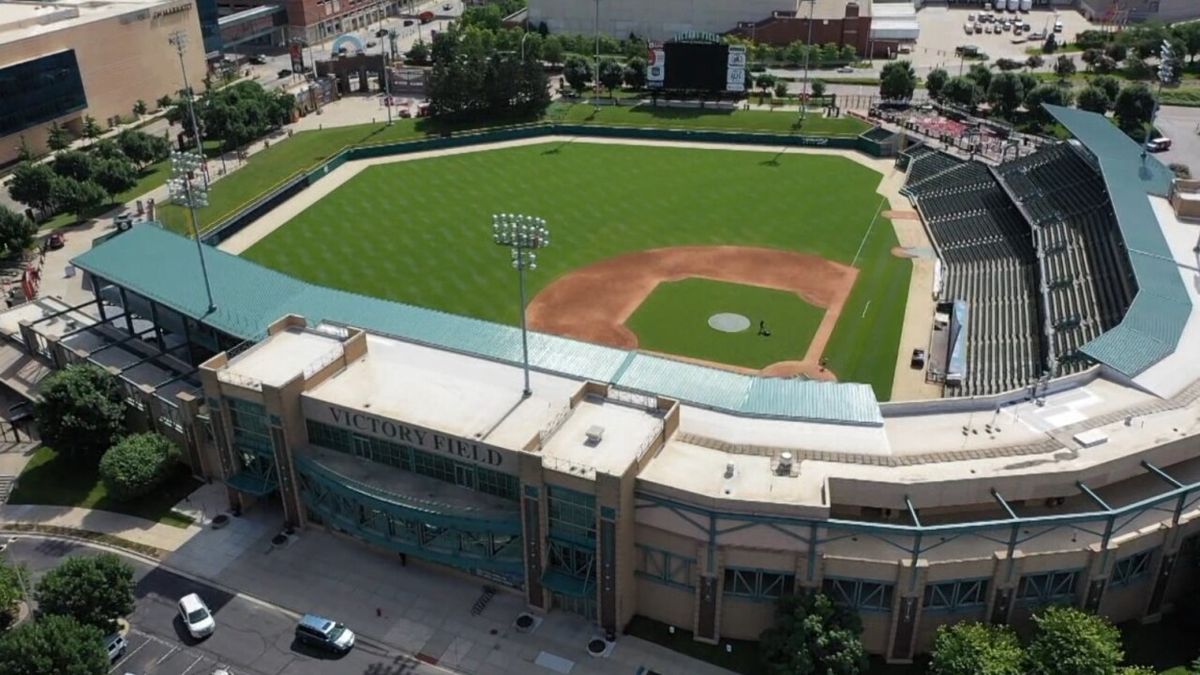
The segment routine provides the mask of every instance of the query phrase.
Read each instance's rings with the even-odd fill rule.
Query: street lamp
[[[1141,158],[1144,163],[1148,150],[1148,145],[1154,132],[1154,123],[1158,110],[1163,85],[1172,81],[1174,74],[1172,61],[1173,57],[1172,47],[1165,38],[1160,45],[1160,61],[1158,69],[1158,83],[1157,92],[1153,99],[1153,103],[1149,126],[1145,139],[1143,140]]]
[[[169,43],[174,46],[179,57],[189,115],[196,146],[196,152],[203,159],[203,151],[201,137],[194,110],[193,99],[193,93],[188,82],[184,56],[187,46],[187,35],[183,31],[177,30],[171,33],[168,38]],[[208,186],[208,181],[207,167],[202,162],[201,166],[203,170],[205,190]]]
[[[809,72],[810,54],[813,47],[812,43],[813,15],[816,0],[810,0],[810,9],[808,17],[808,34],[805,52],[803,83],[801,101],[801,120],[805,119],[807,112],[807,101],[809,85]]]
[[[544,219],[526,215],[502,213],[492,215],[493,237],[494,244],[511,248],[512,266],[518,271],[524,376],[523,397],[531,396],[527,329],[525,313],[525,269],[536,270],[536,250],[549,245],[550,241],[548,228]]]
[[[208,186],[195,182],[196,169],[202,165],[203,160],[199,155],[189,152],[173,152],[171,156],[171,177],[168,181],[169,194],[172,201],[188,209],[194,237],[196,244],[208,301],[208,312],[212,312],[216,308],[207,271],[197,219],[196,209],[208,205]]]

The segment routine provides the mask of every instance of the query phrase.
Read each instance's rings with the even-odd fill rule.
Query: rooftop
[[[251,388],[261,388],[262,384],[274,387],[280,387],[306,370],[320,368],[315,364],[327,364],[342,354],[341,338],[317,331],[291,327],[272,336],[270,349],[264,341],[235,356],[217,375],[223,380]]]
[[[128,14],[146,13],[146,18],[150,18],[150,9],[159,5],[184,4],[176,0],[62,0],[29,2],[22,0],[0,0],[0,43],[11,42],[82,25],[92,22]]]

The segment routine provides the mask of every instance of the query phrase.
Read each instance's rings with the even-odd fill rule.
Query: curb
[[[157,559],[112,545],[77,536],[41,533],[34,531],[15,531],[6,526],[0,526],[0,535],[71,541],[90,547],[129,557],[193,582],[209,586],[236,597],[240,597],[261,606],[279,611],[295,619],[299,619],[304,613],[246,592],[235,589],[215,580],[170,566]],[[460,672],[435,663],[430,663],[419,654],[395,647],[378,637],[361,632],[355,631],[358,636],[410,658],[414,661],[453,675],[459,675]]]

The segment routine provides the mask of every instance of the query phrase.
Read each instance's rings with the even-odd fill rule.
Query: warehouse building
[[[102,0],[66,0],[43,4],[0,0],[0,165],[15,160],[23,144],[36,154],[45,152],[49,127],[56,123],[80,134],[84,116],[93,116],[104,128],[131,116],[133,106],[139,99],[151,103],[165,95],[173,95],[183,87],[178,55],[168,39],[176,31],[182,31],[190,45],[184,56],[192,86],[199,89],[206,69],[205,48],[198,11],[191,0],[132,0],[125,2]]]

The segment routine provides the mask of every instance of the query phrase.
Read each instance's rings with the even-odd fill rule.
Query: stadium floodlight
[[[810,0],[810,8],[807,21],[808,27],[808,34],[805,52],[803,83],[803,88],[801,96],[801,101],[800,120],[806,120],[809,85],[809,71],[810,55],[812,48],[813,16],[816,0]]]
[[[527,328],[525,313],[526,302],[525,291],[525,270],[536,270],[537,264],[536,250],[549,245],[550,241],[549,232],[544,219],[528,215],[501,213],[492,215],[493,242],[498,245],[510,248],[512,265],[518,274],[524,375],[523,397],[528,397],[532,393],[530,381]]]
[[[169,34],[168,41],[176,49],[179,59],[183,82],[183,92],[186,98],[187,106],[191,123],[192,133],[196,147],[196,153],[202,157],[203,153],[201,136],[194,109],[193,100],[193,92],[188,82],[184,55],[187,49],[187,34],[179,29]],[[206,165],[202,164],[205,188],[207,188],[209,180]]]
[[[1149,144],[1155,128],[1154,124],[1157,114],[1163,85],[1172,82],[1174,78],[1174,72],[1173,51],[1170,43],[1167,39],[1163,39],[1160,48],[1160,61],[1157,73],[1158,84],[1156,94],[1154,95],[1149,126],[1142,144],[1142,152],[1141,156],[1143,163],[1147,156]]]
[[[168,181],[168,190],[172,201],[188,209],[194,237],[197,247],[202,274],[208,301],[208,311],[212,312],[216,308],[204,256],[204,252],[199,231],[196,212],[197,209],[208,205],[208,187],[201,181],[196,180],[196,172],[203,164],[203,157],[193,152],[173,152],[171,156],[171,176]]]

